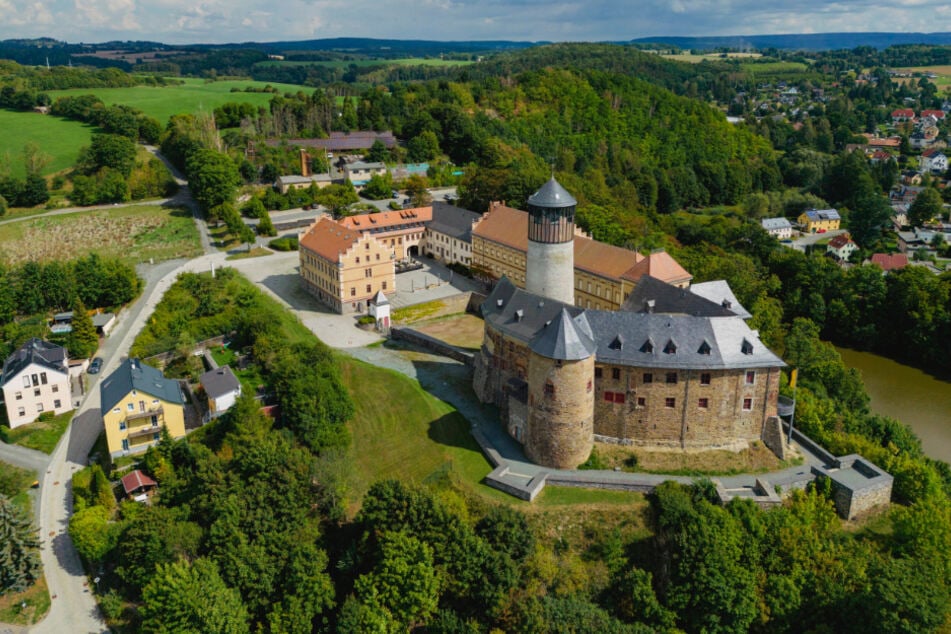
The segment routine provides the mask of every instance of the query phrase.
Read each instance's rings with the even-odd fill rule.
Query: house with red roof
[[[848,234],[841,234],[831,239],[827,246],[827,252],[833,254],[839,261],[847,261],[854,251],[858,250],[858,246],[853,242]]]
[[[871,259],[871,263],[880,266],[885,273],[890,271],[905,268],[908,264],[908,258],[906,254],[902,253],[891,254],[881,253],[875,253]]]
[[[907,108],[903,109],[897,109],[891,112],[892,123],[899,123],[906,122],[915,120],[915,114],[914,109]]]

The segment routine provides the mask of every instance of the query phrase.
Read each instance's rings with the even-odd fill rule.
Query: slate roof
[[[68,357],[66,349],[55,344],[47,342],[37,338],[31,338],[10,355],[4,362],[0,376],[0,386],[4,385],[18,375],[26,368],[33,363],[63,374],[68,373],[67,361]]]
[[[588,358],[594,353],[595,347],[590,331],[586,333],[572,318],[566,307],[563,307],[554,321],[544,326],[531,345],[533,352],[547,358],[559,360],[580,360]],[[585,319],[583,312],[576,319],[581,320]]]
[[[725,280],[717,280],[713,281],[692,284],[689,289],[692,293],[700,296],[730,311],[734,314],[745,319],[750,319],[753,315],[746,310],[738,300],[729,285]]]
[[[762,219],[761,224],[766,231],[784,229],[793,227],[789,220],[784,217],[778,217],[776,218],[768,218]]]
[[[694,293],[687,289],[678,288],[650,276],[643,276],[621,307],[622,311],[634,312],[690,315],[700,317],[731,317],[737,315],[732,310],[699,293]]]
[[[209,398],[216,399],[236,391],[240,389],[240,383],[228,365],[225,365],[202,374],[199,381]]]
[[[518,289],[504,277],[482,305],[483,316],[490,326],[514,338],[527,343],[539,354],[560,355],[567,360],[587,349],[587,339],[592,341],[597,362],[631,366],[679,369],[735,369],[785,366],[784,362],[767,348],[741,317],[735,315],[707,316],[619,311],[585,310]],[[652,286],[658,280],[644,282]],[[672,287],[671,293],[681,291]]]
[[[118,368],[100,383],[101,401],[101,410],[105,412],[111,409],[134,389],[135,390],[174,404],[184,404],[184,399],[178,382],[171,379],[166,379],[158,369],[142,364],[139,359],[126,359]]]
[[[451,236],[457,239],[471,243],[472,224],[480,218],[481,214],[456,206],[440,202],[434,202],[432,206],[432,220],[428,225],[430,230]]]
[[[379,290],[372,300],[372,303],[377,306],[389,305],[390,303],[387,298],[381,290]]]
[[[537,191],[528,198],[528,204],[539,207],[556,208],[562,208],[577,205],[576,199],[553,177]]]

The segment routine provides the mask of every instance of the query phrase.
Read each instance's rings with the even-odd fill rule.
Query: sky
[[[297,40],[339,37],[444,40],[590,41],[620,41],[649,36],[698,36],[880,31],[887,32],[927,32],[951,30],[951,4],[943,0],[451,0],[0,0],[0,39],[50,37],[72,43],[117,40],[150,40],[173,44]]]

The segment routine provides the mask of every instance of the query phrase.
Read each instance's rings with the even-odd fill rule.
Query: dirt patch
[[[601,468],[613,469],[618,468],[624,471],[691,475],[695,474],[718,475],[727,475],[745,473],[762,473],[781,469],[790,465],[792,461],[780,461],[775,454],[761,443],[755,441],[750,448],[739,452],[716,450],[697,452],[671,451],[654,451],[604,443],[596,444],[594,454]]]
[[[454,346],[478,351],[482,344],[484,329],[484,321],[472,314],[459,314],[418,323],[413,325],[414,329]]]

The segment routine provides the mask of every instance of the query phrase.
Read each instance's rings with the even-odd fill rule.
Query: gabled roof
[[[68,358],[66,348],[35,338],[31,338],[5,359],[0,377],[0,386],[4,385],[21,373],[24,369],[35,363],[52,371],[64,374],[68,374],[67,360]]]
[[[528,204],[539,207],[556,208],[562,208],[577,205],[576,200],[559,182],[553,177],[537,191],[528,198]]]
[[[572,318],[566,307],[563,307],[554,321],[546,324],[539,334],[531,344],[532,351],[544,357],[557,360],[581,360],[590,357],[594,352],[595,347],[591,336],[578,326]],[[576,319],[585,319],[583,314]]]
[[[340,255],[350,249],[362,236],[359,232],[338,223],[328,218],[320,218],[300,237],[300,247],[305,248],[332,262],[338,262]]]
[[[356,161],[345,165],[345,170],[376,170],[385,169],[386,165],[381,162],[370,162]]]
[[[240,383],[228,365],[225,365],[202,374],[199,381],[209,398],[215,399],[240,390]]]
[[[835,249],[840,249],[852,242],[851,237],[847,234],[842,234],[832,238],[829,242],[828,246]]]
[[[472,224],[480,218],[481,214],[443,202],[434,202],[432,206],[432,220],[428,225],[430,230],[447,235],[466,242],[471,242]]]
[[[319,139],[290,139],[286,141],[287,145],[319,148],[332,151],[345,150],[370,149],[376,140],[380,140],[388,149],[396,146],[396,140],[391,131],[378,132],[374,131],[364,131],[342,132],[335,131],[330,133],[330,137]],[[278,139],[268,139],[266,145],[273,147],[279,147],[283,141]]]
[[[819,210],[814,209],[803,212],[810,221],[833,220],[841,220],[841,217],[835,209],[829,209]]]
[[[727,281],[723,280],[716,280],[706,282],[693,284],[688,288],[691,292],[704,298],[715,304],[730,311],[737,316],[747,319],[751,318],[752,314],[747,311],[741,304],[736,297]]]
[[[921,154],[920,156],[930,158],[935,157],[939,155],[944,156],[943,152],[936,148],[930,148],[925,150]]]
[[[903,268],[908,265],[908,258],[906,254],[898,253],[894,254],[876,253],[871,257],[871,262],[881,267],[886,272]]]
[[[646,275],[656,278],[668,283],[682,283],[692,279],[692,275],[688,272],[671,256],[665,251],[657,251],[642,257],[638,262],[621,276],[625,279],[636,282]]]
[[[158,369],[142,364],[139,359],[126,359],[118,368],[100,383],[101,403],[101,411],[106,412],[111,409],[131,392],[135,390],[170,403],[183,404],[184,400],[178,381],[167,379]]]
[[[632,292],[621,307],[622,311],[649,313],[675,314],[711,317],[735,316],[735,313],[728,308],[712,301],[701,294],[692,292],[663,282],[646,274],[640,279]]]
[[[139,470],[134,470],[121,478],[122,486],[127,496],[138,490],[147,487],[153,487],[157,486],[157,482]]]
[[[764,229],[768,231],[771,230],[776,230],[790,228],[793,226],[788,219],[784,217],[777,217],[775,218],[765,218],[761,220],[761,224]]]

